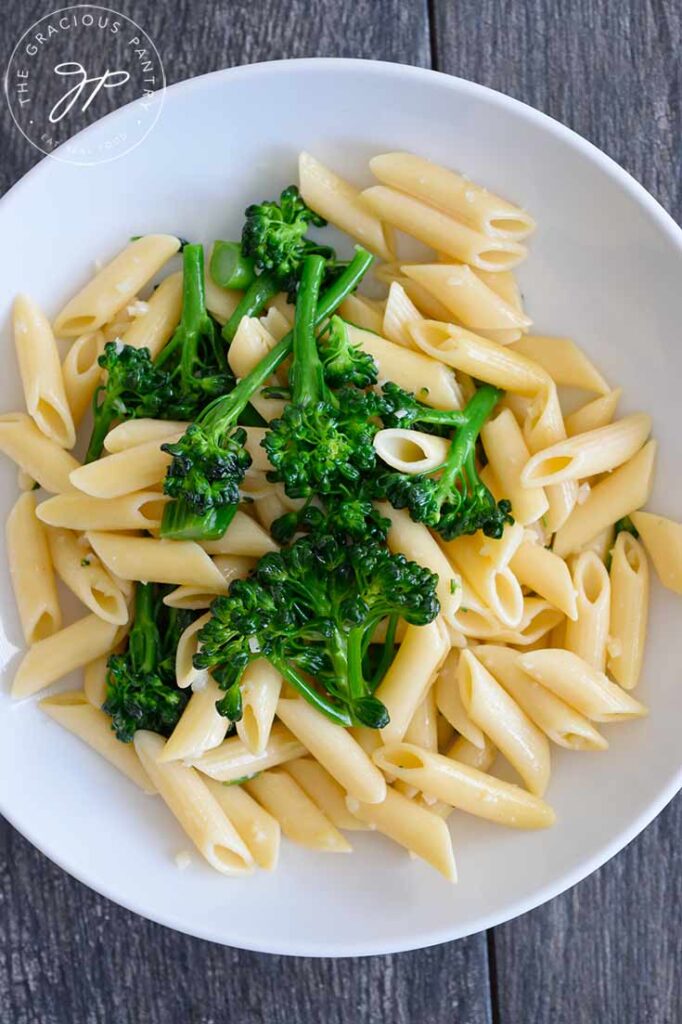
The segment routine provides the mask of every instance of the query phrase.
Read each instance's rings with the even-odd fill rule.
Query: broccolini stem
[[[315,335],[315,324],[320,288],[325,268],[325,261],[321,256],[311,255],[304,259],[297,300],[293,339],[293,361],[291,373],[292,393],[292,401],[297,404],[316,404],[321,400],[325,389],[321,362],[318,351]]]
[[[194,540],[198,538],[205,540],[216,540],[223,536],[231,523],[238,508],[237,504],[219,506],[201,514],[194,511],[184,501],[174,500],[167,503],[164,507],[160,532],[162,538],[176,540]]]
[[[346,727],[353,724],[351,717],[348,712],[334,705],[309,684],[292,666],[271,654],[267,656],[269,661],[292,686],[311,704],[333,722],[338,725]]]
[[[462,470],[473,459],[476,441],[482,427],[490,415],[502,394],[500,390],[489,385],[484,385],[476,391],[464,410],[465,422],[458,430],[449,450],[439,482],[439,490],[444,494],[449,494]]]
[[[108,409],[106,401],[99,407],[98,402],[99,395],[105,389],[99,387],[95,392],[92,403],[93,413],[93,428],[85,457],[85,463],[89,463],[98,459],[102,452],[104,445],[104,440],[109,431],[115,417],[112,410]]]
[[[241,319],[245,316],[251,317],[256,316],[263,310],[268,301],[280,291],[280,287],[275,277],[267,272],[263,272],[250,284],[232,315],[222,329],[222,337],[229,344],[233,340],[239,326]]]
[[[356,700],[368,696],[369,688],[364,678],[362,667],[363,644],[364,628],[357,627],[351,630],[348,635],[347,645],[348,657],[348,671],[349,693],[351,704]]]
[[[221,287],[230,290],[244,290],[249,288],[256,278],[254,259],[243,255],[240,242],[218,240],[214,244],[210,262],[210,274],[214,282]]]
[[[198,244],[187,244],[183,250],[183,287],[182,310],[180,323],[173,336],[155,360],[156,368],[162,368],[176,352],[178,348],[182,349],[180,363],[182,377],[192,376],[192,368],[196,361],[198,344],[202,333],[208,334],[212,333],[212,324],[206,311],[203,254],[203,246]]]
[[[154,584],[149,583],[138,583],[136,587],[135,599],[134,622],[129,637],[129,654],[134,671],[141,675],[148,675],[154,672],[157,664],[159,654],[160,638],[154,615],[156,600]]]
[[[388,621],[387,629],[381,657],[370,682],[370,688],[373,692],[381,681],[386,673],[392,661],[394,655],[395,637],[399,619],[397,615],[392,615]]]
[[[419,423],[423,422],[438,425],[445,427],[457,428],[465,424],[467,421],[466,411],[462,410],[442,410],[424,406],[423,412],[419,414],[417,422]]]

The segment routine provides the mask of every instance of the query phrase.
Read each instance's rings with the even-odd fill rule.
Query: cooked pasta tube
[[[553,549],[558,556],[564,557],[576,551],[607,527],[621,518],[634,512],[646,503],[651,493],[656,449],[656,441],[649,441],[633,458],[591,488],[589,495],[584,503],[576,506],[568,519],[555,536]]]
[[[425,626],[409,626],[397,654],[376,691],[376,696],[387,708],[391,721],[381,732],[383,742],[394,742],[402,738],[416,709],[423,699],[434,676],[449,650],[449,641],[437,619]]]
[[[542,796],[548,784],[551,770],[549,745],[547,739],[514,700],[475,656],[472,652],[465,650],[461,654],[458,670],[458,680],[462,701],[471,719],[491,740],[520,775],[528,789],[537,796]]]
[[[587,390],[603,395],[609,392],[609,386],[582,350],[570,338],[527,335],[513,343],[513,349],[539,364],[549,375],[557,385]]]
[[[460,654],[459,650],[452,650],[448,655],[437,677],[435,687],[435,696],[438,709],[456,731],[478,749],[483,749],[485,745],[485,738],[481,729],[471,719],[462,700],[458,678]]]
[[[619,400],[622,394],[622,389],[618,388],[605,394],[584,405],[565,417],[566,436],[571,437],[594,430],[607,425],[613,420]]]
[[[307,204],[320,215],[383,259],[392,259],[393,243],[390,232],[364,200],[360,191],[308,153],[303,151],[299,157],[299,178],[301,195]]]
[[[140,445],[111,454],[83,466],[76,466],[69,474],[70,490],[76,489],[93,497],[106,499],[119,497],[149,488],[162,482],[172,457],[160,449],[161,441],[156,439]],[[171,443],[177,441],[180,435],[176,433],[166,437],[165,442]]]
[[[531,676],[585,716],[596,722],[612,722],[645,716],[648,712],[645,707],[604,675],[572,652],[564,650],[548,649],[522,654],[519,660],[520,667]]]
[[[375,504],[381,515],[391,521],[386,541],[392,553],[401,553],[407,558],[432,571],[438,576],[437,593],[441,608],[441,614],[446,622],[453,623],[461,600],[461,589],[459,576],[453,568],[428,529],[423,524],[415,523],[411,518],[407,510],[396,510],[388,502],[379,502]]]
[[[228,359],[230,367],[237,378],[243,378],[265,357],[276,344],[276,340],[257,318],[243,317],[240,322],[229,348]],[[251,396],[250,403],[268,423],[280,415],[284,405],[280,400],[265,398],[259,391]],[[277,384],[277,377],[272,377],[265,384]]]
[[[557,626],[564,621],[564,614],[552,606],[543,598],[525,596],[522,619],[518,626],[514,629],[499,627],[497,632],[489,631],[487,636],[488,642],[510,644],[521,647],[530,647],[538,642]]]
[[[538,521],[547,512],[549,505],[546,495],[541,486],[528,487],[523,483],[522,472],[531,456],[518,423],[509,409],[503,409],[482,427],[481,438],[488,461],[500,489],[501,494],[511,502],[513,515],[517,522],[526,525]]]
[[[405,733],[405,740],[429,750],[438,750],[437,722],[437,711],[435,695],[435,687],[431,686],[415,711]]]
[[[211,275],[207,271],[204,284],[205,288],[206,307],[209,313],[222,325],[226,323],[235,311],[243,295],[241,291],[222,288],[215,283]]]
[[[246,791],[278,821],[285,836],[299,845],[322,852],[337,853],[352,852],[350,844],[315,803],[307,795],[294,779],[282,768],[263,773],[245,784]]]
[[[482,280],[470,267],[463,264],[434,263],[430,264],[408,264],[401,267],[404,273],[430,291],[438,300],[444,304],[458,323],[475,331],[482,329],[507,330],[523,330],[531,326],[531,320],[522,312],[506,301]]]
[[[523,303],[518,283],[513,271],[493,272],[479,270],[475,271],[476,276],[489,288],[493,290],[501,299],[520,314],[524,315]],[[508,345],[520,338],[523,332],[522,328],[511,328],[497,329],[479,328],[477,332],[486,337],[503,345]],[[449,258],[441,255],[440,260],[447,263],[451,262]]]
[[[530,404],[523,426],[524,435],[531,455],[567,438],[556,386],[548,377],[548,382],[538,393]],[[567,480],[549,485],[545,490],[549,507],[543,521],[549,533],[556,532],[568,519],[578,499],[578,483],[573,480]]]
[[[476,184],[466,177],[414,154],[403,152],[393,152],[379,155],[370,160],[370,170],[383,183],[438,207],[457,220],[463,221],[476,230],[490,236],[521,240],[531,234],[535,227],[535,221],[526,211]]]
[[[257,773],[306,755],[306,749],[299,741],[282,723],[274,722],[266,747],[260,754],[253,754],[238,736],[229,737],[219,746],[192,761],[195,767],[203,773],[221,782],[234,782],[249,778]]]
[[[480,640],[496,635],[505,628],[496,617],[490,608],[486,607],[465,579],[461,580],[461,603],[454,617],[454,627],[461,632],[464,637]]]
[[[184,689],[194,685],[199,686],[208,680],[208,670],[194,668],[193,659],[199,648],[198,634],[201,629],[211,618],[209,611],[194,620],[184,629],[178,641],[175,656],[175,666],[176,682],[179,688]]]
[[[624,418],[606,426],[569,438],[533,455],[526,464],[521,473],[521,482],[524,487],[535,487],[556,484],[568,480],[582,479],[613,470],[633,457],[645,442],[651,431],[651,417],[640,413]]]
[[[193,541],[175,541],[93,531],[87,531],[86,538],[104,565],[114,574],[124,579],[151,582],[192,585],[213,589],[218,593],[226,592],[228,587],[223,575],[203,549]]]
[[[56,335],[63,337],[77,337],[85,332],[98,330],[129,304],[140,290],[180,247],[180,239],[169,235],[146,235],[130,243],[109,263],[104,267],[68,302],[55,319],[54,328]]]
[[[649,574],[647,558],[642,544],[627,532],[620,532],[613,550],[610,570],[611,596],[607,666],[609,673],[620,685],[629,690],[637,686],[643,662],[647,628],[649,595]]]
[[[277,865],[279,855],[281,831],[279,823],[247,793],[243,787],[236,785],[224,785],[206,777],[203,781],[234,827],[249,850],[256,864],[266,870],[273,870]]]
[[[33,301],[25,295],[19,295],[15,300],[13,308],[13,326],[15,345],[27,410],[39,429],[48,437],[63,448],[72,448],[75,443],[75,429],[64,386],[59,355],[50,325],[46,317]]]
[[[421,351],[395,344],[381,337],[348,324],[348,331],[351,343],[359,346],[373,357],[377,364],[380,380],[390,380],[409,391],[416,390],[419,400],[432,407],[442,409],[460,409],[462,405],[461,392],[453,371],[441,361],[428,357]]]
[[[415,746],[403,743],[395,743],[378,749],[373,756],[376,764],[385,772],[414,785],[423,792],[462,811],[511,827],[530,829],[548,827],[554,823],[555,815],[551,807],[538,797],[516,785],[505,782],[450,757],[422,750]]]
[[[252,873],[254,860],[248,848],[216,799],[195,769],[176,763],[159,764],[158,758],[164,746],[163,738],[151,732],[140,730],[134,736],[135,749],[148,775],[180,825],[202,855],[212,867],[224,874],[234,876]]]
[[[639,511],[632,514],[632,519],[641,536],[642,542],[654,565],[657,575],[663,586],[677,593],[682,593],[682,525],[670,519],[650,513]]]
[[[158,763],[195,759],[207,751],[216,747],[224,740],[229,724],[228,719],[219,714],[215,703],[223,697],[223,692],[213,678],[209,676],[200,688],[194,691],[174,729],[157,758]]]
[[[87,608],[106,621],[118,625],[122,625],[128,622],[129,614],[126,600],[116,582],[87,545],[83,544],[77,535],[71,530],[51,528],[46,532],[52,563],[59,577]]]
[[[95,498],[72,489],[69,493],[59,494],[41,502],[36,509],[38,519],[49,526],[81,531],[93,530],[100,531],[152,530],[160,528],[165,503],[170,499],[156,491],[141,491],[109,499]]]
[[[445,438],[415,430],[396,428],[388,428],[377,431],[373,441],[376,452],[385,463],[394,469],[407,474],[433,473],[443,465],[450,449],[450,442]]]
[[[425,807],[407,798],[392,787],[388,787],[385,800],[379,804],[365,804],[352,797],[347,798],[347,806],[351,813],[371,828],[377,830],[425,861],[452,882],[458,881],[451,837],[444,821]]]
[[[364,296],[353,293],[344,299],[338,309],[338,314],[346,321],[365,330],[378,334],[384,334],[384,318],[381,304]],[[397,340],[386,335],[392,341]]]
[[[65,392],[74,426],[79,425],[86,411],[90,408],[95,391],[102,379],[102,369],[97,360],[103,352],[105,341],[103,333],[98,331],[83,334],[73,342],[62,364],[61,369]]]
[[[408,295],[403,286],[397,281],[393,281],[390,285],[383,318],[378,332],[384,336],[390,341],[407,348],[415,348],[409,329],[410,324],[421,321],[423,317]]]
[[[510,560],[510,568],[521,585],[526,587],[538,594],[572,620],[577,619],[576,590],[569,570],[565,562],[549,549],[534,541],[524,539]]]
[[[500,541],[487,538],[480,532],[471,536],[463,536],[442,544],[447,556],[466,579],[481,600],[503,626],[514,628],[520,624],[523,613],[523,595],[520,585],[508,566],[509,560],[522,541],[523,531],[521,525],[506,526],[504,536]],[[501,557],[503,550],[507,555]]]
[[[20,496],[11,510],[6,523],[6,544],[10,575],[18,613],[25,641],[29,646],[57,632],[62,625],[62,616],[56,588],[54,572],[44,526],[36,516],[36,496],[30,490]]]
[[[73,489],[69,475],[80,466],[77,460],[54,441],[43,434],[29,417],[23,413],[8,413],[0,416],[0,450],[17,464],[26,473],[42,487],[51,492],[57,494]]]
[[[11,695],[14,699],[29,697],[76,669],[110,651],[116,642],[119,627],[102,619],[98,615],[90,614],[65,627],[57,632],[34,643],[23,656],[12,682]]]
[[[237,723],[237,734],[252,753],[259,754],[265,750],[269,738],[283,683],[281,674],[265,659],[257,659],[249,663],[243,674],[240,686],[242,697],[243,710],[242,717]]]
[[[480,748],[473,745],[464,736],[459,736],[447,747],[446,756],[478,770],[482,772],[488,772],[495,760],[497,752],[494,746],[487,737],[484,737],[484,746]],[[454,809],[451,805],[443,802],[428,794],[421,794],[421,801],[430,811],[443,819],[447,819]]]
[[[383,186],[373,186],[361,193],[372,209],[381,219],[436,250],[479,269],[494,271],[508,270],[518,265],[527,255],[526,248],[515,241],[499,237],[493,238],[474,230],[443,212],[419,200],[391,188]]]
[[[164,597],[163,603],[170,607],[195,610],[209,607],[215,598],[217,592],[214,587],[190,586],[184,585],[176,588]],[[213,563],[219,569],[228,587],[234,579],[245,579],[255,564],[255,559],[248,558],[241,556],[219,555],[214,557]]]
[[[143,347],[148,348],[152,359],[156,358],[172,336],[180,321],[182,309],[182,272],[178,271],[164,278],[146,302],[146,311],[140,316],[134,318],[129,326],[122,332],[120,340],[123,344],[139,348]]]
[[[311,800],[321,810],[337,829],[356,831],[366,830],[366,826],[350,813],[346,805],[346,793],[339,783],[316,761],[308,756],[288,762],[285,771],[292,777]]]
[[[184,421],[166,420],[147,418],[141,418],[123,421],[109,431],[104,440],[104,448],[108,453],[113,454],[150,442],[157,441],[159,445],[171,436],[178,436],[185,432],[190,423]]]
[[[605,670],[606,658],[606,647],[609,634],[609,625],[611,594],[609,575],[603,563],[594,552],[586,551],[577,556],[573,570],[573,583],[575,588],[577,615],[574,620],[567,621],[564,637],[564,646],[601,672]]]
[[[278,717],[341,786],[347,793],[366,803],[378,803],[385,798],[386,787],[384,778],[351,734],[344,728],[332,722],[303,699],[290,700],[280,699],[276,709]]]
[[[279,547],[266,530],[242,511],[237,511],[226,533],[219,540],[202,542],[201,546],[205,552],[211,555],[234,555],[258,558],[270,551],[278,551]]]
[[[505,689],[524,712],[547,737],[555,743],[568,749],[579,750],[604,750],[608,748],[608,742],[585,716],[559,698],[555,693],[543,686],[521,669],[519,662],[521,654],[507,647],[491,645],[481,645],[476,648],[476,657]]]
[[[43,699],[39,702],[41,709],[60,725],[75,735],[104,758],[147,794],[156,794],[156,787],[143,767],[132,745],[121,743],[116,737],[111,727],[111,720],[105,713],[91,705],[82,691],[67,691]]]
[[[83,690],[88,701],[94,708],[101,709],[106,699],[107,689],[107,664],[108,658],[105,654],[85,665],[83,676]]]

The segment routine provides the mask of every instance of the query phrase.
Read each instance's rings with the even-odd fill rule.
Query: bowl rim
[[[579,860],[571,870],[525,897],[520,897],[505,906],[504,910],[480,916],[475,925],[439,927],[417,938],[390,942],[361,940],[353,948],[344,943],[311,944],[310,940],[297,938],[284,942],[266,940],[262,942],[243,941],[209,926],[189,927],[171,907],[165,912],[142,910],[134,902],[122,899],[93,871],[74,871],[50,845],[49,837],[39,837],[33,828],[18,825],[0,800],[0,812],[13,827],[53,863],[83,884],[121,907],[156,923],[194,937],[250,951],[281,955],[315,957],[369,956],[411,951],[470,936],[505,923],[538,907],[571,888],[591,874],[628,845],[665,807],[682,787],[682,762],[642,813],[618,832],[595,853]],[[197,92],[218,78],[227,80],[319,70],[328,67],[351,73],[361,72],[380,77],[431,81],[460,95],[483,96],[487,102],[513,111],[581,152],[646,211],[682,255],[682,229],[665,209],[634,177],[594,144],[552,117],[517,99],[491,88],[447,73],[400,63],[367,59],[335,57],[313,57],[264,61],[222,69],[183,80],[166,87],[164,105],[178,93]],[[36,179],[49,173],[51,156],[44,157],[24,174],[0,199],[0,211]],[[117,109],[78,133],[67,145],[97,129],[101,123],[125,119],[138,100]]]

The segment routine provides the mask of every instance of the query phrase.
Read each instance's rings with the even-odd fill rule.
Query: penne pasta
[[[346,794],[341,786],[317,761],[309,757],[306,757],[287,762],[286,771],[300,787],[309,798],[323,813],[336,828],[353,831],[361,831],[367,828],[361,821],[350,813],[346,805]]]
[[[447,654],[449,643],[440,624],[437,619],[425,627],[409,626],[397,654],[374,694],[387,708],[390,718],[389,724],[381,730],[382,742],[395,742],[402,739],[417,708],[423,699],[431,682]]]
[[[531,325],[530,319],[521,311],[506,301],[468,266],[464,264],[435,263],[431,264],[407,264],[402,267],[403,272],[433,294],[435,298],[445,306],[457,323],[476,332],[482,329],[520,332]]]
[[[637,685],[643,663],[648,614],[649,592],[649,574],[647,558],[642,544],[627,532],[619,532],[612,554],[610,574],[611,591],[609,633],[607,645],[607,668],[612,677],[628,691]]]
[[[153,794],[158,791],[142,765],[132,744],[124,744],[118,741],[112,729],[109,717],[97,708],[93,707],[83,691],[66,691],[50,697],[44,698],[39,702],[41,708],[47,715],[64,728],[75,735],[109,762],[145,793]]]
[[[171,460],[171,456],[160,449],[161,440],[154,440],[104,457],[83,466],[76,465],[69,475],[69,490],[76,489],[93,497],[106,499],[119,497],[147,489],[161,483]],[[172,443],[178,440],[180,435],[176,433],[166,437],[165,442]]]
[[[237,734],[248,749],[255,754],[260,754],[266,749],[278,704],[283,682],[281,674],[265,659],[258,659],[249,663],[242,677],[241,687],[243,710],[242,718],[237,722]]]
[[[123,625],[128,622],[129,616],[126,599],[116,582],[102,565],[87,544],[83,544],[81,540],[73,531],[50,527],[47,532],[47,537],[52,563],[57,574],[65,584],[87,608],[104,620],[116,625]]]
[[[83,334],[73,342],[62,364],[61,370],[65,393],[74,426],[79,425],[85,413],[91,406],[95,392],[102,379],[102,369],[97,361],[103,352],[105,341],[102,331]]]
[[[604,395],[610,390],[605,380],[580,348],[569,338],[528,335],[513,343],[513,349],[540,365],[549,375],[557,386],[562,386],[582,389]]]
[[[193,765],[204,774],[221,782],[236,782],[305,755],[307,750],[283,724],[275,722],[273,726],[265,749],[260,754],[253,754],[238,736],[229,737],[219,746],[192,760]]]
[[[448,655],[439,673],[434,687],[436,703],[439,711],[458,733],[476,748],[482,750],[485,746],[485,737],[481,729],[471,719],[462,700],[458,678],[460,651],[452,650]]]
[[[594,430],[607,425],[613,420],[620,397],[623,390],[619,388],[602,395],[581,407],[571,414],[565,417],[565,425],[568,438],[579,434]]]
[[[521,473],[521,484],[525,487],[542,487],[570,480],[577,480],[612,471],[633,457],[642,447],[651,431],[651,418],[645,414],[635,414],[613,423],[559,442],[533,455],[526,464]]]
[[[359,294],[353,293],[345,298],[338,309],[338,314],[347,322],[364,330],[370,331],[376,334],[385,334],[384,327],[385,320],[382,310],[384,305]],[[386,334],[389,339],[396,342],[396,338],[391,338]]]
[[[645,550],[653,562],[657,575],[663,586],[677,593],[682,593],[682,525],[670,519],[647,512],[638,511],[632,513],[632,519],[641,537]]]
[[[450,442],[444,438],[414,430],[395,428],[387,428],[378,431],[375,435],[373,443],[377,453],[383,461],[392,468],[401,472],[410,474],[433,473],[442,466],[450,449]]]
[[[432,685],[428,690],[424,698],[418,706],[409,723],[405,735],[406,742],[410,742],[429,750],[438,750],[437,717],[438,712],[436,706],[435,689]]]
[[[116,643],[119,627],[102,619],[98,615],[90,614],[61,629],[57,632],[34,643],[24,655],[14,676],[10,695],[15,699],[26,698],[47,687],[76,669],[109,652]]]
[[[180,321],[182,309],[182,272],[176,272],[166,277],[154,291],[145,304],[147,308],[142,315],[134,318],[121,334],[120,340],[123,344],[139,348],[148,348],[152,360],[156,358],[171,338]]]
[[[548,511],[549,505],[546,495],[541,486],[529,487],[524,484],[522,476],[523,467],[528,463],[530,455],[521,430],[509,409],[504,409],[485,424],[481,432],[481,438],[489,465],[501,494],[511,501],[514,518],[523,525],[527,525],[540,519]]]
[[[83,683],[83,691],[88,702],[97,709],[101,709],[106,699],[107,691],[107,663],[108,659],[106,655],[102,655],[84,666]]]
[[[569,570],[565,562],[549,549],[534,541],[525,538],[512,557],[509,564],[519,583],[544,598],[571,620],[575,620],[578,614],[576,604],[576,590]]]
[[[216,704],[223,696],[223,692],[213,678],[209,676],[200,688],[193,692],[176,726],[157,757],[157,763],[162,764],[180,760],[185,761],[198,758],[207,751],[219,746],[224,739],[229,725],[228,719],[218,712]]]
[[[182,421],[161,420],[146,418],[141,418],[123,421],[109,431],[104,440],[104,449],[111,454],[125,451],[138,445],[156,441],[159,445],[170,437],[179,436],[185,432],[190,423]]]
[[[198,650],[199,643],[198,634],[201,629],[210,619],[210,613],[206,613],[193,620],[182,632],[177,645],[175,657],[175,665],[176,683],[182,690],[192,686],[200,687],[208,681],[208,670],[194,668],[193,659]]]
[[[9,413],[0,416],[0,450],[17,464],[26,473],[42,487],[51,492],[57,494],[73,489],[69,475],[80,466],[77,460],[54,441],[43,434],[29,417],[22,413]]]
[[[247,847],[257,865],[266,870],[273,870],[277,865],[279,855],[281,831],[279,823],[247,793],[243,787],[236,785],[224,785],[206,777],[204,783],[227,817]]]
[[[215,589],[215,593],[225,593],[228,588],[223,575],[203,549],[193,541],[178,541],[130,536],[99,531],[87,531],[86,537],[96,554],[111,573],[124,579],[146,582],[177,583]]]
[[[155,530],[160,527],[165,504],[170,499],[156,491],[140,491],[109,499],[92,497],[81,492],[73,490],[68,493],[58,494],[40,503],[36,509],[37,518],[48,526],[81,531],[100,531]]]
[[[393,281],[390,285],[383,318],[378,331],[390,341],[407,348],[415,348],[409,329],[409,325],[421,321],[423,317],[408,295],[403,286],[397,281]]]
[[[609,633],[609,623],[611,596],[609,576],[604,564],[594,552],[587,551],[580,554],[575,562],[573,570],[573,582],[576,593],[576,604],[577,614],[575,619],[567,621],[564,636],[564,646],[601,672],[605,669],[607,644]]]
[[[572,652],[552,649],[535,651],[520,655],[519,665],[529,675],[588,718],[597,722],[614,722],[647,715],[647,709],[604,675]]]
[[[279,550],[278,546],[265,529],[242,511],[237,511],[226,533],[219,540],[202,542],[201,546],[205,552],[211,555],[231,555],[258,558],[269,552]]]
[[[25,642],[29,646],[54,634],[62,627],[62,617],[45,528],[36,515],[36,495],[30,491],[22,494],[13,506],[6,523],[6,540],[10,577]]]
[[[19,295],[15,300],[13,308],[13,326],[15,345],[27,410],[41,432],[63,448],[72,449],[76,440],[74,424],[65,390],[57,347],[49,322],[42,312],[31,299],[24,295]]]
[[[61,337],[76,337],[86,332],[96,331],[127,306],[140,290],[180,247],[180,239],[169,235],[147,235],[133,241],[91,279],[85,287],[72,298],[56,317],[54,325],[55,334]]]
[[[351,846],[322,811],[307,795],[294,779],[283,769],[268,771],[245,784],[246,791],[277,820],[285,836],[294,842],[311,849],[331,853],[351,853]]]
[[[516,578],[508,566],[509,560],[522,541],[523,530],[520,524],[506,525],[502,540],[493,540],[486,537],[480,532],[470,536],[461,536],[442,545],[447,557],[460,572],[486,607],[490,609],[497,621],[506,627],[515,628],[520,624],[523,614],[523,594]]]

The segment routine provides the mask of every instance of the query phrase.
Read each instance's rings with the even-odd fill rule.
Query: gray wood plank
[[[680,109],[682,8],[671,0],[575,0],[568,6],[557,0],[434,0],[435,67],[477,81],[523,100],[572,127],[608,153],[645,185],[676,218],[682,216],[682,150],[680,146]],[[682,1019],[680,964],[682,957],[682,914],[680,910],[682,859],[676,839],[682,826],[682,798],[678,797],[649,829],[603,869],[570,892],[542,908],[495,930],[491,943],[495,992],[495,1019],[501,1024],[531,1021],[535,1024],[620,1024],[624,1022],[671,1024]]]
[[[361,960],[322,961],[263,956],[220,947],[169,931],[125,911],[83,887],[51,863],[6,824],[0,824],[0,1021],[7,1024],[219,1024],[315,1024],[323,1019],[330,1024],[413,1024],[487,1024],[490,1020],[489,983],[485,935],[417,953]],[[369,57],[427,65],[430,60],[426,0],[360,0],[353,4],[280,0],[197,0],[160,4],[138,1],[118,5],[150,34],[162,55],[169,83],[229,65],[268,59],[316,55]],[[4,191],[41,157],[14,128],[4,103],[0,103],[0,140],[4,157],[0,170],[0,190]],[[16,7],[8,0],[0,0],[0,33],[8,42],[47,10],[41,0],[23,2],[19,26]]]

